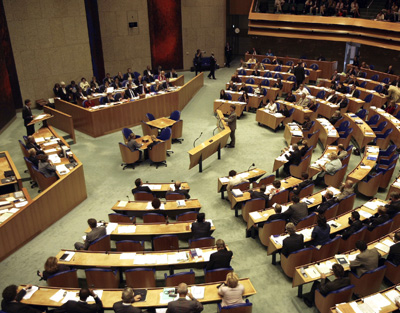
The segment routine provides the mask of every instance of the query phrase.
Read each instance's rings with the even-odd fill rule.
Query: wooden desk
[[[15,192],[0,195],[0,227],[6,221],[11,218],[15,217],[17,213],[21,210],[25,209],[28,204],[32,201],[30,196],[26,189],[27,188],[22,188],[22,190],[18,192],[13,193]]]
[[[214,107],[213,111],[215,114],[217,110],[219,110],[225,115],[230,115],[231,111],[230,112],[230,107],[231,105],[235,105],[235,113],[239,119],[242,115],[248,103],[244,102],[234,101],[218,99],[214,99]]]
[[[123,240],[133,238],[136,240],[144,240],[151,241],[154,237],[162,235],[177,235],[181,239],[189,239],[192,233],[191,228],[192,221],[188,222],[161,223],[137,223],[136,225],[124,223],[118,223],[118,224],[115,230],[111,232],[111,240]],[[135,232],[119,232],[127,226],[136,226]],[[215,226],[211,226],[211,233],[215,230]],[[84,231],[87,233],[92,229],[88,228]]]
[[[329,220],[327,221],[334,221],[341,225],[338,227],[330,227],[330,235],[335,234],[346,229],[349,225],[348,221],[351,216],[352,210],[351,211]],[[268,255],[279,253],[283,246],[277,242],[275,238],[271,238],[268,247]],[[354,209],[357,211],[365,211],[373,215],[377,213],[378,205],[375,209],[371,209],[365,206],[365,204],[360,208]],[[322,204],[322,197],[321,193],[317,193],[310,197],[315,197],[315,201],[313,204],[319,200]],[[298,233],[302,233],[300,231],[313,229],[316,225],[295,231]],[[311,242],[311,236],[309,237],[303,234],[304,236],[304,243]],[[382,203],[386,204],[386,201],[375,199],[368,202],[375,202]],[[361,214],[360,220],[362,221],[365,220],[365,217]]]
[[[395,80],[398,76],[398,75],[389,74],[382,72],[364,68],[360,68],[361,71],[366,73],[367,74],[366,78],[369,79],[374,75],[378,74],[379,76],[379,80],[381,81],[385,78],[389,78],[391,82]],[[346,67],[346,71],[355,66],[351,64],[347,64]]]
[[[294,112],[292,116],[294,121],[296,121],[301,124],[303,124],[306,116],[311,117],[312,113],[314,113],[313,111],[308,109],[309,108],[303,108],[303,107],[290,102],[285,101],[281,100],[277,100],[276,102],[281,104],[285,104],[288,108],[289,110],[293,108],[294,108]]]
[[[332,103],[322,99],[318,99],[317,97],[316,101],[319,105],[319,107],[317,110],[317,114],[322,116],[328,119],[333,116],[334,113],[338,110],[340,110],[340,106],[338,104]],[[348,108],[344,109],[347,110],[347,109]]]
[[[249,108],[253,108],[258,109],[260,105],[260,104],[264,99],[264,98],[268,99],[268,93],[267,91],[267,95],[265,98],[263,95],[255,94],[257,93],[252,93],[248,94],[249,100],[247,104],[246,108],[247,112]],[[224,90],[226,94],[230,94],[232,97],[232,101],[238,101],[239,97],[244,93],[242,92],[237,92],[228,90]]]
[[[391,193],[394,192],[400,193],[400,174],[392,183],[389,188],[386,199],[387,201],[389,198]]]
[[[356,141],[359,146],[360,149],[364,148],[365,146],[376,138],[375,134],[368,124],[353,113],[345,113],[344,115],[343,113],[344,120],[346,120],[350,122],[350,127],[354,129],[353,130],[352,136]]]
[[[171,190],[172,187],[174,187],[174,182],[168,183],[150,183],[146,182],[141,186],[145,186],[149,187],[156,197],[161,198],[165,198],[166,193]],[[186,182],[182,182],[181,185],[180,189],[183,190],[190,191],[190,187],[188,183]]]
[[[262,86],[262,89],[266,89],[267,90],[267,94],[264,98],[264,100],[269,100],[270,102],[274,102],[276,98],[279,93],[280,89],[278,88],[267,86]],[[241,95],[243,92],[238,91],[236,92],[225,90],[226,93],[230,93],[232,95],[232,99],[235,100],[233,96],[235,94]],[[253,96],[258,96],[253,93],[248,93],[249,97],[249,105]],[[250,86],[254,89],[258,88],[258,85],[252,84],[245,84],[246,86]],[[242,84],[240,83],[234,83],[234,84],[238,89],[239,90],[240,89]],[[229,83],[230,82],[226,83],[226,88],[228,88],[229,84]]]
[[[320,130],[319,138],[324,148],[329,145],[330,145],[334,142],[339,138],[339,135],[336,129],[327,119],[323,118],[318,118],[315,120],[316,126],[316,128]]]
[[[378,109],[373,107],[370,107],[368,115],[369,119],[370,118],[375,114],[381,115],[380,116],[379,124],[380,123],[384,121],[388,123],[386,127],[383,130],[384,133],[387,129],[393,129],[393,131],[390,136],[390,140],[395,144],[400,147],[400,120],[399,120],[392,115],[386,112],[382,109]]]
[[[278,79],[272,78],[257,76],[238,75],[238,77],[243,81],[241,82],[246,82],[246,80],[250,78],[254,79],[254,84],[258,86],[262,81],[267,80],[269,80],[270,85],[274,85],[277,80]],[[282,79],[281,81],[283,85],[282,90],[282,92],[286,93],[293,89],[294,85],[294,82],[292,81],[284,80]]]
[[[29,300],[23,300],[22,302],[27,304],[54,307],[60,307],[63,303],[50,300],[50,298],[61,288],[53,287],[41,287],[36,293],[35,292]],[[146,301],[133,303],[133,306],[142,308],[161,307],[166,307],[168,304],[160,304],[160,294],[164,288],[162,287],[157,288],[148,288],[147,291]],[[221,301],[221,298],[218,294],[218,288],[216,288],[221,282],[215,283],[199,284],[195,286],[205,286],[205,294],[203,299],[199,299],[200,302],[205,303],[213,303]],[[101,300],[105,309],[112,309],[114,303],[121,300],[122,289],[103,289],[104,291]],[[244,296],[247,297],[256,294],[256,291],[249,278],[243,278],[238,281],[244,286]],[[72,292],[79,292],[79,289],[67,288],[62,289]],[[21,288],[25,286],[22,284]]]
[[[142,216],[147,213],[157,213],[169,216],[175,218],[176,215],[190,211],[198,211],[202,208],[199,200],[195,199],[186,199],[185,202],[185,206],[179,207],[176,200],[171,200],[163,201],[165,209],[154,209],[148,210],[147,207],[150,201],[118,201],[112,208],[113,211],[120,213],[136,216]],[[128,202],[124,207],[123,205],[127,202]]]
[[[283,71],[275,71],[274,68],[278,65],[272,65],[275,66],[273,69],[261,70],[259,70],[260,74],[260,76],[256,76],[252,75],[253,69],[251,69],[245,68],[247,69],[241,68],[237,68],[235,73],[239,73],[240,70],[245,70],[246,74],[246,76],[253,77],[253,78],[257,77],[268,78],[263,76],[268,72],[271,73],[271,74],[273,78],[276,74],[280,74],[282,76],[282,80],[287,80],[291,77],[294,77],[294,74]],[[309,83],[309,76],[305,74],[305,78],[304,83],[307,84]],[[286,66],[287,70],[289,69],[289,66]]]
[[[379,147],[377,146],[367,146],[365,150],[365,152],[363,158],[357,166],[357,167],[350,172],[347,177],[346,180],[350,180],[354,183],[356,183],[364,179],[375,167],[379,154]]]
[[[295,123],[289,123],[285,125],[284,136],[284,138],[288,146],[291,146],[292,144],[296,144],[303,139],[303,133],[301,127]]]
[[[327,162],[329,161],[328,156],[330,153],[335,152],[336,152],[337,154],[338,150],[337,146],[327,146],[320,158],[316,161],[311,164],[310,165],[308,172],[310,178],[319,173],[320,171],[321,173],[321,168],[317,165],[319,164],[323,166]]]
[[[146,122],[146,124],[152,127],[154,127],[160,129],[164,129],[164,128],[172,126],[176,121],[165,117],[163,117],[150,121]]]
[[[57,99],[55,101],[56,109],[72,116],[75,129],[80,131],[93,137],[97,137],[120,130],[124,127],[132,127],[140,124],[141,120],[146,120],[146,113],[151,111],[156,118],[167,116],[173,111],[178,110],[182,110],[190,100],[203,85],[203,73],[202,73],[174,91],[134,101],[130,101],[117,105],[112,106],[105,108],[94,110]]]
[[[48,106],[44,106],[43,111],[52,115],[52,118],[48,121],[48,125],[52,126],[61,130],[69,134],[75,144],[76,142],[75,132],[74,129],[73,120],[71,116],[60,111],[54,109]]]
[[[162,140],[157,139],[153,140],[150,135],[146,135],[136,139],[137,142],[141,144],[141,147],[138,149],[145,150],[146,150],[151,143],[156,142],[162,142]]]
[[[236,174],[250,181],[251,182],[255,181],[261,177],[266,174],[266,171],[257,168],[251,170],[239,173]],[[221,198],[224,199],[224,191],[226,191],[226,188],[228,184],[229,179],[228,176],[224,176],[226,177],[222,177],[218,178],[218,181],[217,192],[221,193]]]
[[[286,117],[280,113],[271,113],[266,110],[267,109],[261,108],[256,111],[256,121],[257,121],[259,125],[264,125],[276,131],[276,130]]]
[[[0,154],[0,194],[1,194],[13,191],[17,191],[22,189],[22,182],[21,177],[8,151],[2,151]],[[6,178],[4,174],[7,171],[11,171],[14,173],[13,176]]]

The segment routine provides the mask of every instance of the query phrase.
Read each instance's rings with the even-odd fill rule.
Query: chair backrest
[[[377,172],[367,176],[366,180],[363,180],[358,183],[358,192],[368,197],[372,197],[377,193],[382,177],[383,172]]]
[[[374,89],[375,91],[379,93],[383,90],[383,86],[381,85],[377,85]]]
[[[270,200],[268,202],[267,207],[273,207],[271,206],[275,203],[282,204],[287,202],[288,201],[289,191],[290,190],[286,189],[279,192],[272,196]]]
[[[241,191],[245,191],[249,189],[250,189],[250,182],[243,182],[241,183],[236,185],[231,188],[234,189],[240,189]]]
[[[155,119],[154,115],[150,113],[146,113],[146,117],[147,117],[149,121],[155,120]]]
[[[279,73],[275,73],[274,77],[275,79],[279,78],[283,79],[283,76]]]
[[[310,75],[310,71],[307,69],[304,70],[305,74],[305,75],[309,76]]]
[[[246,71],[244,69],[240,69],[242,70],[239,70],[238,75],[246,75]]]
[[[349,162],[351,155],[351,151],[350,153],[348,152],[346,156],[341,160],[342,165],[349,164]]]
[[[374,95],[372,94],[367,95],[364,99],[365,103],[370,103]]]
[[[323,99],[325,96],[325,92],[326,91],[322,90],[318,92],[316,98]]]
[[[351,282],[355,287],[354,293],[362,297],[372,294],[379,291],[382,282],[385,274],[386,269],[386,265],[384,265],[379,267],[374,270],[368,271],[361,275],[361,277],[357,277],[354,273],[350,272],[349,276]]]
[[[222,304],[218,303],[218,311],[221,313],[252,313],[252,302],[251,304],[247,298],[245,302],[246,303],[241,303],[233,305],[221,307],[221,305]]]
[[[33,168],[34,166],[32,162],[26,157],[24,157],[24,160],[26,164],[27,168],[31,178],[31,180],[36,182],[35,170],[34,172]]]
[[[268,176],[263,178],[257,183],[258,182],[253,182],[252,187],[255,188],[259,187],[263,185],[268,186],[266,185],[272,184],[272,183],[275,179],[275,175],[270,175]]]
[[[253,93],[253,87],[251,86],[247,86],[247,92],[249,93]]]
[[[197,248],[210,247],[215,246],[215,238],[213,237],[204,237],[200,238],[194,239],[189,239],[189,247],[190,249]]]
[[[270,85],[269,80],[265,79],[261,82],[262,87],[263,86],[269,86]],[[268,73],[264,74],[264,77],[266,74]]]
[[[384,236],[388,234],[390,231],[392,224],[393,220],[391,219],[390,219],[384,223],[377,226],[371,231],[367,231],[365,237],[364,241],[367,243],[371,242]]]
[[[122,131],[122,132],[125,142],[126,143],[130,134],[133,132],[131,129],[127,128],[123,128]]]
[[[397,146],[394,144],[392,145],[391,145],[385,150],[380,150],[379,153],[379,157],[387,157],[391,158],[396,150],[397,150]]]
[[[343,133],[345,134],[340,134],[340,138],[337,141],[338,144],[343,144],[343,145],[345,148],[349,146],[353,131],[353,128],[349,128]]]
[[[167,153],[167,142],[165,141],[163,142],[159,142],[153,146],[151,150],[149,150],[149,159],[153,162],[161,162],[166,161]]]
[[[340,132],[344,131],[348,129],[350,125],[350,122],[348,121],[343,121],[337,129],[338,132]]]
[[[111,248],[110,235],[106,235],[104,236],[99,238],[94,241],[89,245],[88,250],[91,251],[111,251]]]
[[[322,295],[318,289],[315,292],[315,305],[320,313],[331,313],[331,307],[333,307],[337,304],[341,303],[345,303],[350,301],[355,288],[354,284],[344,287],[329,293],[325,296]]]
[[[317,215],[314,212],[309,215],[305,217],[298,222],[296,226],[297,229],[302,229],[310,226],[315,224],[317,219]]]
[[[46,282],[48,286],[55,287],[60,287],[79,288],[79,283],[76,269],[66,271],[57,273],[48,277]]]
[[[168,287],[172,287],[177,286],[181,283],[185,283],[188,285],[194,285],[195,283],[195,274],[193,270],[188,271],[190,272],[182,272],[167,276],[166,272],[165,275],[165,286]]]
[[[249,213],[256,211],[261,210],[265,208],[265,199],[260,199],[262,198],[258,199],[253,199],[246,201],[246,202],[242,209],[242,215],[243,219],[247,222],[249,219]]]
[[[308,155],[301,161],[299,165],[290,165],[289,169],[290,171],[290,175],[292,176],[300,179],[302,174],[302,173],[306,172],[310,165],[311,161],[311,157],[312,156]]]
[[[91,268],[85,270],[87,285],[91,288],[118,288],[120,279],[119,280],[119,275],[118,271],[114,271],[110,269],[95,268]]]
[[[198,212],[196,211],[190,211],[188,212],[182,213],[176,216],[176,221],[195,221],[197,218]]]
[[[272,73],[268,71],[264,73],[263,77],[270,78],[272,77]]]
[[[121,156],[122,161],[127,164],[132,164],[137,162],[138,161],[139,161],[141,155],[139,150],[135,149],[137,150],[131,151],[129,148],[129,147],[122,143],[119,143],[119,145]]]
[[[170,119],[173,120],[177,121],[181,118],[180,117],[181,114],[179,110],[176,110],[172,112],[170,116]]]
[[[116,93],[118,94],[115,94],[114,98],[117,102],[118,101],[121,99],[122,95],[121,93]]]
[[[314,63],[310,65],[310,68],[314,70],[318,70],[319,68],[318,64]]]
[[[396,164],[391,164],[388,169],[384,171],[382,177],[380,181],[379,188],[386,189],[388,186],[391,180]],[[379,168],[378,169],[379,171]]]
[[[354,205],[355,197],[356,199],[356,195],[357,194],[353,193],[344,198],[339,202],[339,206],[338,208],[337,215],[340,215],[348,212],[352,210]]]
[[[161,140],[166,141],[170,139],[171,137],[172,132],[170,127],[167,127],[161,130],[160,134],[157,138]]]
[[[270,239],[271,235],[275,235],[282,234],[285,230],[286,220],[273,220],[273,221],[265,223],[264,224],[259,230],[259,238],[261,242],[264,246],[268,246],[269,242],[270,244]]]
[[[304,188],[299,192],[298,196],[300,199],[311,195],[313,192],[315,186],[313,183],[309,185]],[[291,199],[291,197],[288,198]]]
[[[166,219],[164,215],[163,214],[155,213],[145,213],[147,214],[143,214],[143,222],[146,223],[165,223],[166,221]]]
[[[391,283],[395,285],[400,283],[400,265],[396,265],[389,261],[386,261],[385,264],[387,267],[385,274],[385,278],[389,280]]]
[[[133,223],[136,222],[131,219],[133,218],[124,214],[118,213],[109,213],[108,216],[110,222],[117,223]],[[136,218],[134,217],[133,217],[134,219]]]
[[[154,199],[154,195],[152,193],[141,191],[134,193],[134,197],[135,201],[152,201]]]
[[[107,97],[103,96],[99,99],[99,102],[100,104],[104,104],[106,100]]]
[[[387,84],[390,82],[390,78],[388,77],[387,77],[383,79],[382,82],[382,83]]]
[[[296,82],[296,77],[294,76],[289,76],[287,80],[290,81]]]
[[[231,101],[232,99],[232,95],[229,93],[224,94],[226,95],[227,100]]]
[[[392,219],[393,220],[391,230],[390,230],[391,232],[395,230],[400,227],[400,212],[399,212],[393,216]]]
[[[144,242],[129,240],[123,240],[121,241],[117,241],[116,244],[116,251],[123,252],[137,252],[144,251]]]
[[[312,256],[314,249],[313,247],[309,247],[294,252],[290,254],[286,258],[282,253],[281,256],[281,266],[284,272],[288,277],[293,278],[295,272],[295,268],[302,265],[307,264],[311,262]]]
[[[327,220],[331,219],[337,216],[337,213],[339,205],[338,203],[335,203],[327,209],[324,213],[324,215]]]
[[[324,177],[324,181],[327,186],[332,186],[336,188],[339,188],[342,182],[346,172],[348,164],[344,164],[334,175],[326,174]]]
[[[358,117],[364,120],[366,116],[367,112],[367,111],[366,109],[362,109],[360,110],[355,114],[358,116]]]
[[[233,272],[233,268],[231,267],[227,268],[222,268],[210,270],[204,270],[205,274],[205,283],[217,282],[221,281],[225,281],[228,273]]]
[[[387,121],[382,121],[384,122],[381,122],[375,130],[376,131],[382,131],[387,125],[388,124]]]
[[[286,65],[291,66],[294,64],[293,61],[288,61],[287,60]]]
[[[312,254],[312,262],[316,262],[320,260],[328,258],[334,256],[338,251],[341,237],[335,237],[327,242],[318,249],[315,249]]]
[[[143,121],[141,121],[142,131],[144,136],[148,135],[151,136],[153,135],[156,136],[158,135],[158,130],[155,128],[153,128],[148,125]]]
[[[360,86],[361,88],[365,88],[365,87],[367,83],[368,82],[365,81],[361,82]]]
[[[57,176],[45,177],[45,175],[38,170],[38,169],[33,166],[32,167],[34,174],[34,175],[39,186],[39,188],[42,192],[52,185],[54,183],[58,180]]]
[[[28,158],[29,156],[29,154],[28,149],[27,149],[25,144],[20,140],[18,140],[20,145],[21,150],[24,156],[24,157]]]
[[[179,243],[178,236],[174,235],[160,235],[162,236],[158,236],[154,237],[152,242],[153,244],[153,250],[156,251],[179,250]]]
[[[372,76],[371,79],[371,80],[376,81],[380,80],[379,79],[379,74],[376,74]]]
[[[126,285],[132,288],[145,288],[156,287],[155,270],[151,268],[135,268],[133,269],[129,269],[125,271]]]
[[[185,195],[178,193],[168,193],[166,196],[166,200],[184,200],[186,199]]]
[[[356,232],[352,234],[345,240],[342,237],[340,240],[339,249],[339,253],[342,253],[354,249],[356,242],[364,239],[367,229],[367,228],[368,227],[364,226]]]
[[[381,115],[377,114],[375,115],[374,115],[370,118],[368,119],[367,124],[370,126],[376,125],[378,122],[380,118],[380,116]]]
[[[271,62],[269,58],[264,58],[262,61],[262,63],[269,64]]]
[[[245,82],[247,83],[245,84],[254,84],[255,80],[253,78],[249,78],[248,79],[247,78]]]
[[[310,134],[308,134],[308,144],[309,146],[313,146],[316,147],[316,144],[317,146],[320,130],[321,129],[317,129],[316,131]]]
[[[276,71],[280,72],[282,69],[283,68],[279,65],[277,65],[274,69],[274,71]]]

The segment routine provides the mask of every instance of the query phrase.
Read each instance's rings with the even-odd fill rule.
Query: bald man
[[[178,285],[177,292],[179,295],[179,299],[168,303],[168,308],[166,312],[169,313],[195,313],[202,312],[203,310],[203,306],[199,301],[194,298],[192,294],[188,292],[188,287],[186,283],[182,283]],[[189,300],[185,299],[187,295],[191,299]]]
[[[179,194],[184,195],[186,199],[190,199],[190,196],[187,190],[181,190],[181,183],[180,181],[176,181],[174,185],[174,188],[171,188],[166,194],[166,195],[173,194]]]

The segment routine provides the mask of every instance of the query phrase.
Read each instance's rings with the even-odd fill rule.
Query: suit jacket
[[[168,72],[166,75],[167,78],[177,78],[178,76],[178,74],[176,73],[172,74],[172,72]]]
[[[300,250],[304,248],[304,238],[302,234],[295,234],[293,235],[288,237],[283,240],[283,243],[281,253],[286,257],[287,257],[292,253],[296,251]]]
[[[354,233],[361,229],[363,226],[362,222],[359,220],[355,220],[357,221],[352,221],[350,226],[342,233],[342,237],[345,241],[346,240]]]
[[[289,96],[288,95],[285,99],[285,101],[289,102],[293,102],[292,103],[296,101],[296,97],[293,95]]]
[[[399,242],[394,245],[391,246],[390,249],[387,259],[389,261],[396,265],[400,265],[400,242]]]
[[[65,303],[59,308],[55,310],[54,309],[54,313],[94,313],[98,312],[100,313],[104,312],[102,301],[97,297],[95,297],[95,303],[93,304],[89,304],[86,302],[76,301],[70,300]]]
[[[61,99],[65,101],[69,101],[69,96],[67,88],[65,88],[65,93],[64,91],[61,87],[59,90],[59,95],[58,95]]]
[[[123,80],[129,80],[127,79],[132,78],[133,80],[134,76],[133,73],[125,73],[123,76]]]
[[[308,216],[308,209],[307,204],[303,202],[298,202],[300,203],[292,204],[284,213],[284,214],[289,221],[295,224],[296,224],[303,218],[307,216]]]
[[[221,268],[226,268],[230,267],[230,263],[232,258],[233,252],[225,249],[222,249],[210,255],[210,259],[206,267],[206,270],[209,270]]]
[[[381,215],[370,217],[368,226],[368,230],[371,231],[378,226],[384,223],[390,219],[389,215],[388,214],[384,214],[382,215]]]
[[[265,201],[265,206],[266,208],[269,200],[269,195],[265,194],[264,192],[258,191],[250,191],[250,195],[251,199],[265,199],[266,203]]]
[[[151,189],[147,186],[140,186],[135,188],[134,188],[131,190],[133,195],[137,192],[145,192],[152,193]]]
[[[348,103],[348,99],[346,98],[347,99],[343,99],[338,102],[338,103],[340,107],[340,108],[344,108],[347,107]]]
[[[190,196],[187,190],[176,190],[174,191],[169,191],[165,194],[167,195],[173,193],[177,193],[185,196],[186,199],[190,199]]]
[[[29,124],[33,119],[31,109],[26,106],[24,106],[22,112],[22,116],[24,120],[24,126],[27,126],[28,122]]]
[[[86,239],[84,245],[84,249],[87,250],[90,244],[96,240],[106,235],[106,228],[102,226],[100,226],[93,229],[86,235]]]
[[[390,201],[392,202],[384,206],[387,208],[387,212],[386,213],[391,217],[389,218],[393,218],[396,214],[400,212],[400,200],[396,201]]]
[[[322,245],[329,241],[330,239],[330,224],[329,226],[328,224],[326,228],[319,227],[318,225],[314,227],[314,228],[311,236],[313,240],[313,245]]]
[[[137,307],[135,307],[131,305],[124,305],[122,300],[118,302],[114,303],[113,308],[114,312],[117,313],[140,313],[141,311],[141,309]]]
[[[168,303],[167,313],[197,313],[203,311],[203,306],[199,301],[195,300],[187,300],[184,298],[179,298],[178,300],[174,301]]]
[[[228,118],[227,121],[228,127],[232,130],[230,131],[235,131],[236,129],[236,124],[237,116],[235,112],[235,111],[231,113]]]
[[[131,90],[130,89],[126,89],[124,93],[124,98],[126,99],[130,99],[137,96],[137,95],[136,91],[132,88]],[[132,91],[133,95],[134,96],[132,96],[130,91],[131,91]]]
[[[16,298],[16,302],[6,302],[5,303],[4,298],[1,303],[1,307],[4,312],[11,313],[39,313],[43,312],[39,310],[29,306],[30,305],[18,302],[25,296],[26,292],[23,288],[18,294]]]
[[[43,173],[46,178],[47,178],[51,177],[56,176],[56,170],[55,166],[50,164],[51,163],[45,162],[39,162],[38,168],[39,172]]]
[[[333,198],[322,203],[317,207],[315,211],[319,213],[323,213],[329,208],[336,203],[336,200]]]
[[[336,278],[335,280],[331,281],[327,279],[322,279],[319,288],[318,288],[321,294],[325,296],[326,295],[331,292],[334,291],[338,290],[342,288],[350,285],[350,279],[347,277],[344,277],[340,278]]]
[[[293,193],[297,195],[301,192],[300,191],[308,186],[313,183],[313,181],[309,179],[307,179],[298,184],[297,188],[293,189]]]
[[[267,222],[270,222],[276,220],[286,220],[286,217],[284,213],[276,213],[271,215],[270,215],[267,220]],[[260,227],[265,223],[259,223],[259,227]]]
[[[301,66],[296,66],[294,69],[293,74],[295,75],[297,83],[300,84],[304,81],[305,77],[305,71],[303,67]]]
[[[356,272],[358,276],[360,276],[364,273],[366,272],[377,268],[380,257],[381,257],[378,251],[374,248],[372,249],[368,249],[361,253],[357,255],[355,260],[350,262],[350,266],[352,269],[356,269]]]
[[[104,103],[109,103],[118,102],[114,99],[111,99],[107,97],[105,97]]]
[[[298,165],[301,161],[301,151],[299,150],[294,150],[296,151],[292,151],[289,156],[284,155],[288,161],[288,165]]]
[[[192,225],[192,229],[193,239],[201,238],[205,237],[209,237],[211,232],[211,226],[210,222],[204,222],[200,223],[196,222],[193,222]]]

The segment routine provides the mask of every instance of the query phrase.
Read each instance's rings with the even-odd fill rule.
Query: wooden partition
[[[230,128],[229,128],[224,120],[224,116],[220,110],[217,110],[218,122],[218,128],[220,132],[212,137],[208,140],[188,151],[189,155],[190,161],[189,169],[193,168],[194,166],[199,165],[199,172],[202,172],[202,161],[203,161],[218,151],[218,159],[220,159],[220,150],[226,145],[231,132]]]
[[[43,110],[44,112],[52,115],[53,117],[49,119],[47,123],[52,126],[61,130],[69,134],[72,139],[73,139],[74,143],[76,143],[76,139],[74,130],[74,126],[72,116],[47,106],[44,106]]]
[[[168,116],[175,110],[182,110],[188,102],[203,85],[203,74],[200,74],[184,85],[178,90],[146,98],[115,105],[105,108],[94,110],[82,107],[59,99],[55,99],[55,103],[56,109],[72,116],[75,129],[80,131],[93,137],[97,137],[120,130],[125,127],[132,127],[140,124],[141,120],[146,120],[146,113],[152,113],[156,118]]]

